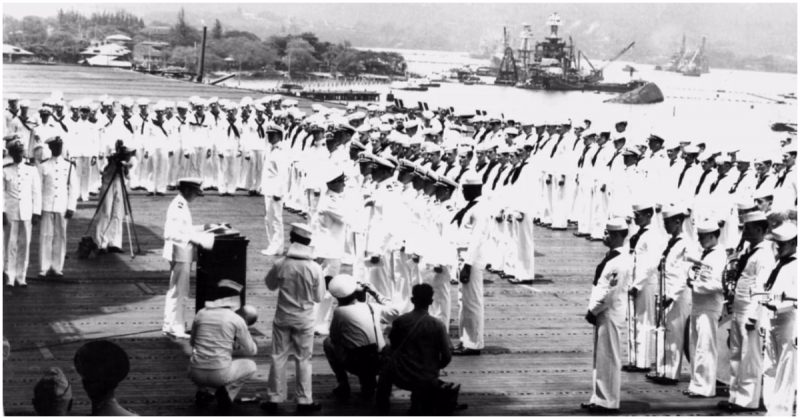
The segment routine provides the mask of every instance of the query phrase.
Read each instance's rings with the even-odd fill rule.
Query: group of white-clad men
[[[685,328],[690,328],[693,377],[688,396],[714,396],[718,363],[717,323],[722,312],[722,261],[740,253],[741,268],[735,271],[748,285],[736,287],[731,328],[729,409],[750,409],[760,396],[751,366],[765,358],[752,354],[759,328],[769,336],[772,323],[783,329],[787,314],[752,325],[752,310],[759,307],[749,292],[764,292],[775,259],[758,243],[749,231],[796,208],[796,144],[791,138],[770,142],[758,152],[713,149],[711,144],[682,142],[677,138],[662,138],[655,132],[631,136],[625,120],[596,130],[588,119],[577,127],[570,121],[515,121],[444,110],[413,113],[371,105],[362,110],[350,105],[346,111],[314,105],[308,115],[280,96],[234,102],[191,98],[185,103],[156,102],[151,116],[147,100],[120,100],[121,115],[113,98],[102,98],[99,105],[77,100],[71,119],[62,114],[63,103],[56,95],[44,101],[38,117],[28,116],[18,98],[11,98],[6,114],[6,136],[19,136],[17,143],[37,162],[48,158],[43,142],[60,136],[79,180],[76,195],[84,200],[97,182],[93,174],[118,138],[136,151],[128,185],[160,195],[180,177],[191,176],[229,196],[240,187],[265,198],[267,246],[261,253],[274,256],[283,252],[283,208],[305,215],[315,232],[315,255],[321,260],[326,276],[336,276],[342,263],[352,264],[355,277],[370,283],[397,306],[407,305],[412,284],[429,281],[436,291],[431,313],[450,324],[450,284],[461,282],[458,355],[480,354],[483,347],[483,268],[516,282],[534,280],[533,224],[561,231],[577,224],[576,236],[599,241],[624,230],[626,236],[597,271],[588,318],[598,327],[596,356],[618,362],[597,362],[596,395],[586,407],[602,411],[619,408],[619,335],[621,287],[630,292],[635,326],[630,371],[646,371],[660,358],[659,368],[649,376],[655,383],[675,384],[680,370]],[[326,334],[334,300],[328,294],[317,311],[316,330]],[[651,340],[659,304],[663,305],[661,351],[656,351]],[[790,241],[796,217],[782,229],[773,221],[775,242]],[[795,290],[787,284],[778,279],[770,285],[777,290]],[[793,353],[793,344],[780,346],[778,354]]]

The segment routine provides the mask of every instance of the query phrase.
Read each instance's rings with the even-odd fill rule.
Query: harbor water
[[[651,133],[694,142],[706,142],[711,148],[728,149],[747,149],[762,152],[765,144],[775,146],[782,135],[771,131],[770,127],[773,122],[797,122],[797,101],[779,95],[797,94],[797,74],[770,73],[712,68],[710,72],[699,77],[691,77],[676,73],[655,70],[653,65],[618,61],[606,66],[604,73],[606,82],[626,82],[632,79],[623,68],[628,64],[637,69],[632,78],[647,80],[657,84],[666,98],[663,103],[644,105],[629,105],[604,103],[617,94],[588,91],[560,92],[535,91],[513,87],[491,85],[465,85],[458,83],[443,83],[426,91],[392,91],[395,97],[401,99],[407,107],[416,107],[418,102],[426,102],[430,108],[453,107],[456,112],[482,110],[509,118],[533,122],[570,120],[579,125],[585,118],[593,121],[593,129],[612,129],[614,121],[628,120],[630,136],[634,141],[643,141]],[[462,64],[478,65],[489,63],[470,58],[466,53],[410,50],[389,50],[403,54],[409,67],[409,71],[424,75],[447,70]],[[275,87],[276,81],[243,80],[237,85],[244,88],[267,89]],[[352,86],[354,90],[373,89],[386,94],[390,91],[388,84],[364,84]],[[595,62],[595,67],[601,67],[605,63]]]

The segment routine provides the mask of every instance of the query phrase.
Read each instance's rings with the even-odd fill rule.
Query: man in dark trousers
[[[384,411],[388,410],[392,385],[411,391],[411,407],[409,415],[435,415],[440,386],[439,372],[451,362],[450,342],[447,331],[443,323],[428,313],[428,307],[433,303],[433,288],[428,284],[418,284],[413,287],[411,300],[414,305],[414,310],[397,318],[392,324],[392,329],[389,336],[390,341],[389,360],[381,372],[377,392],[377,409]]]

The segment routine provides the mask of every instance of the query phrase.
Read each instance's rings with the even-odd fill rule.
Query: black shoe
[[[278,404],[273,402],[263,402],[260,404],[260,408],[264,411],[269,414],[273,414],[277,413],[278,409]]]
[[[613,409],[604,407],[597,405],[593,405],[588,408],[590,414],[605,415],[615,415],[620,413],[620,409]]]
[[[198,391],[196,394],[195,405],[200,408],[204,408],[210,406],[213,401],[215,400],[215,396],[207,392],[203,391]]]
[[[113,246],[109,246],[107,250],[109,253],[124,253],[124,252],[121,248]]]
[[[577,233],[573,233],[573,236],[581,238],[579,237],[587,237],[588,235],[589,234],[581,233],[575,232]]]
[[[322,405],[316,402],[314,402],[310,404],[297,404],[297,407],[296,412],[299,414],[304,414],[321,411],[322,409]]]
[[[147,195],[148,197],[152,197],[156,195],[155,192],[148,192]]]
[[[581,409],[589,409],[594,406],[596,406],[596,404],[592,403],[581,403],[580,406]]]
[[[218,409],[221,411],[227,411],[233,407],[233,403],[229,396],[227,390],[223,387],[221,387],[216,390],[215,396],[217,403]]]
[[[724,387],[717,387],[715,397],[723,397],[727,398],[730,396],[730,392],[728,387]]]
[[[341,402],[345,402],[349,399],[350,395],[350,388],[340,385],[332,390],[332,395],[337,401]]]
[[[645,374],[645,378],[651,381],[656,384],[663,385],[678,385],[678,379],[672,379],[652,373]]]
[[[166,195],[162,192],[156,192],[155,195],[158,196],[164,196]]]
[[[646,373],[650,372],[650,368],[636,367],[638,366],[632,365],[626,365],[622,367],[622,371],[634,373]]]
[[[724,400],[717,403],[716,408],[722,410],[729,410],[731,405],[730,401]]]
[[[731,412],[753,412],[759,410],[758,408],[748,408],[734,403],[730,403],[728,409]]]
[[[452,351],[452,355],[457,356],[477,356],[481,355],[481,350],[477,349],[466,348],[462,347],[457,348]]]

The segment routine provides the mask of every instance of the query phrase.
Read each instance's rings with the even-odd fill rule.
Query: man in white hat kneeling
[[[628,233],[628,226],[624,218],[609,219],[606,225],[604,243],[610,249],[596,269],[586,319],[590,323],[595,326],[593,390],[589,403],[582,403],[581,407],[593,413],[610,414],[619,413],[621,380],[621,356],[619,335],[625,316],[625,288],[630,279],[633,264],[628,251],[625,247],[625,240]]]
[[[279,290],[272,334],[271,366],[267,385],[268,401],[261,404],[261,408],[271,414],[277,412],[278,404],[286,399],[287,388],[286,364],[290,355],[296,359],[296,389],[297,413],[304,414],[320,410],[321,406],[312,399],[312,369],[311,360],[314,340],[315,304],[321,302],[325,288],[325,284],[321,267],[313,260],[312,231],[306,224],[291,224],[290,237],[290,245],[285,256],[274,265],[265,278],[266,285],[272,291]]]

